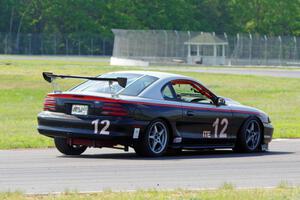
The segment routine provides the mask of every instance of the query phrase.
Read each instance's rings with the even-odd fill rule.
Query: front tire
[[[166,152],[168,147],[169,137],[169,130],[167,124],[162,120],[158,119],[151,122],[146,131],[139,141],[137,141],[134,147],[135,151],[138,155],[150,157],[156,157],[164,155]]]
[[[254,118],[250,118],[244,123],[240,131],[238,136],[236,145],[234,149],[235,150],[239,152],[248,152],[246,153],[256,152],[260,151],[261,148],[260,147],[262,139],[262,129],[258,120],[259,119]]]
[[[66,138],[60,138],[56,137],[58,138],[54,138],[54,142],[57,149],[57,150],[63,154],[68,155],[79,155],[83,153],[87,148],[86,146],[81,146],[69,145]]]

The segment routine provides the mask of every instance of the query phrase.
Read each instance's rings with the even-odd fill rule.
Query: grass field
[[[28,200],[91,200],[99,200],[103,199],[118,200],[127,199],[142,200],[146,199],[153,200],[182,200],[186,199],[193,200],[251,200],[283,200],[281,199],[290,200],[296,200],[300,199],[300,188],[292,188],[288,187],[271,189],[235,189],[230,187],[226,188],[227,187],[216,190],[190,191],[186,190],[166,191],[148,191],[126,192],[114,192],[108,191],[99,193],[89,194],[69,193],[65,193],[57,195],[24,195],[21,193],[0,193],[0,199],[6,200],[19,200],[23,199]]]
[[[38,135],[36,128],[37,125],[36,118],[37,113],[42,110],[43,102],[46,93],[51,92],[52,87],[42,79],[41,74],[44,71],[51,71],[57,73],[85,75],[92,75],[101,74],[108,71],[135,69],[137,68],[115,67],[108,66],[108,63],[85,60],[38,60],[6,60],[2,59],[0,62],[0,122],[0,149],[19,148],[42,147],[53,146],[52,141],[45,137]],[[288,138],[300,137],[300,79],[294,79],[270,77],[251,76],[241,75],[231,75],[179,72],[182,74],[194,77],[200,80],[219,95],[235,99],[246,105],[254,106],[267,112],[271,117],[272,122],[275,127],[275,137]],[[69,87],[72,82],[68,82]]]

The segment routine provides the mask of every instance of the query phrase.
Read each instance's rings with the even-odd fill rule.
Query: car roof
[[[122,77],[122,72],[125,76],[129,74],[134,74],[141,75],[136,77],[143,77],[141,76],[147,75],[152,76],[157,78],[157,80],[156,80],[149,85],[144,87],[142,91],[136,96],[131,96],[119,94],[115,97],[120,96],[125,96],[124,98],[134,99],[138,99],[143,98],[145,101],[145,99],[160,100],[165,100],[162,94],[162,91],[166,85],[175,80],[187,80],[191,81],[196,82],[201,85],[207,90],[214,96],[217,96],[207,88],[200,82],[194,78],[182,75],[171,73],[152,71],[143,71],[131,70],[133,71],[128,70],[126,71],[117,71],[105,73],[106,75],[113,74],[117,76],[118,77]],[[136,80],[140,78],[135,79]],[[142,84],[137,84],[140,85]]]
[[[117,73],[120,74],[124,73],[124,74],[128,73],[133,74],[147,75],[156,77],[159,79],[156,81],[148,87],[143,90],[138,96],[139,97],[151,99],[164,100],[163,95],[162,97],[161,89],[169,82],[173,80],[179,79],[190,80],[196,82],[197,82],[202,85],[204,85],[202,83],[195,79],[187,76],[171,73],[162,72],[154,71],[117,71],[108,73],[109,74]]]
[[[189,77],[182,75],[171,73],[162,72],[154,71],[114,71],[116,72],[111,72],[108,74],[117,73],[127,73],[136,74],[147,75],[156,77],[160,79],[169,78],[189,78]]]

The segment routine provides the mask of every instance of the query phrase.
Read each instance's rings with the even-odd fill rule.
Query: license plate
[[[88,113],[88,106],[86,105],[72,105],[72,109],[71,114],[78,115],[87,115]]]

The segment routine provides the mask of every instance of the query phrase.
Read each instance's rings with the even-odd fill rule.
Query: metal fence
[[[300,66],[300,37],[288,36],[272,36],[252,34],[239,34],[233,35],[208,33],[202,32],[159,30],[131,30],[113,29],[114,37],[105,37],[95,34],[80,33],[58,34],[32,34],[0,33],[0,54],[48,55],[92,55],[113,56],[119,58],[127,58],[147,61],[151,63],[182,63],[195,64],[218,65],[261,65]]]
[[[296,66],[300,66],[300,37],[288,36],[272,36],[253,34],[241,34],[233,35],[198,32],[184,31],[150,30],[130,30],[114,29],[115,40],[114,44],[113,57],[122,58],[126,58],[142,60],[154,63],[182,63],[197,64],[220,65],[276,65],[285,66],[289,65]]]
[[[28,34],[20,33],[22,34],[12,33],[0,33],[0,54],[14,54],[37,55],[97,55],[108,56],[112,55],[113,43],[113,37],[101,37],[100,35],[92,34],[79,33],[59,34]]]

